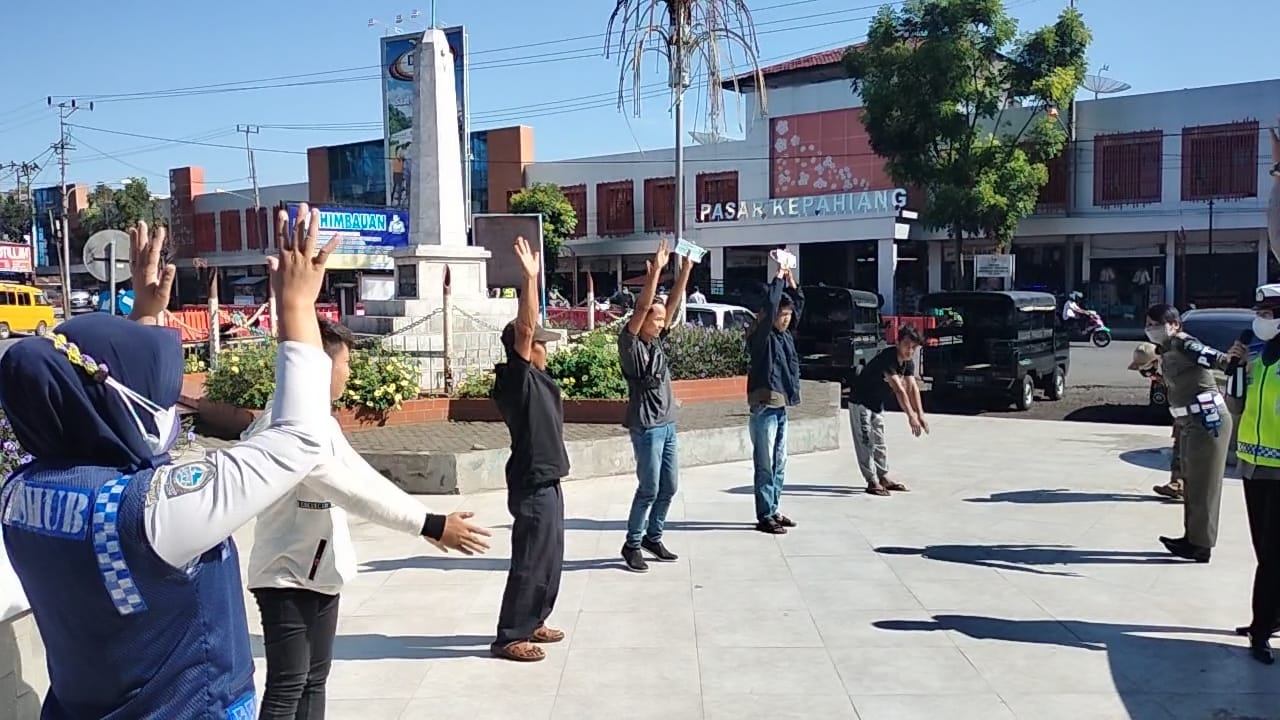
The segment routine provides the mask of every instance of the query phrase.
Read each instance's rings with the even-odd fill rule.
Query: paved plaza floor
[[[1246,621],[1253,566],[1239,480],[1229,480],[1224,494],[1220,544],[1210,565],[1187,564],[1165,555],[1155,537],[1180,534],[1181,506],[1149,497],[1149,487],[1163,478],[1168,429],[936,416],[931,437],[912,439],[901,416],[889,416],[889,442],[894,475],[913,490],[887,499],[863,495],[851,448],[791,459],[783,510],[800,525],[780,538],[753,532],[750,466],[743,463],[686,470],[667,530],[667,544],[682,556],[677,564],[653,564],[646,576],[625,572],[617,559],[634,480],[626,477],[566,483],[567,556],[562,590],[552,622],[569,634],[541,663],[523,666],[488,657],[508,556],[508,518],[502,494],[422,498],[437,511],[470,510],[496,529],[494,551],[483,559],[441,554],[424,543],[359,522],[352,527],[363,572],[345,591],[328,700],[330,720],[449,718],[455,720],[785,720],[1213,719],[1280,718],[1280,668],[1255,664],[1229,629]],[[259,627],[250,601],[251,629]]]

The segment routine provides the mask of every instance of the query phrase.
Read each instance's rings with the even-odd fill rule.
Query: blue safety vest
[[[5,547],[28,598],[46,650],[51,686],[44,704],[42,720],[254,720],[256,716],[252,661],[236,549],[230,540],[203,555],[186,569],[175,569],[154,554],[146,535],[145,510],[153,470],[123,476],[111,468],[41,469],[38,462],[13,475],[0,490],[0,512]]]

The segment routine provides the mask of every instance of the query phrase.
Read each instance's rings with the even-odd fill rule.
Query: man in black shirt
[[[899,332],[896,344],[883,350],[862,368],[850,387],[849,400],[850,422],[859,466],[867,485],[867,494],[886,496],[892,491],[906,491],[907,487],[889,478],[883,416],[886,403],[892,396],[896,397],[899,406],[907,416],[913,434],[918,437],[929,430],[923,414],[913,358],[916,351],[922,344],[921,337],[913,328],[905,326]]]
[[[542,660],[546,656],[539,644],[560,642],[565,634],[544,624],[552,611],[559,589],[564,553],[564,507],[560,481],[570,470],[563,438],[563,406],[559,387],[546,372],[547,343],[558,336],[538,326],[540,259],[521,236],[515,243],[515,254],[520,262],[524,282],[520,292],[517,318],[505,327],[501,337],[508,361],[495,367],[494,397],[511,437],[511,454],[506,465],[509,511],[513,517],[511,565],[503,597],[496,638],[490,649],[496,657],[525,662]]]

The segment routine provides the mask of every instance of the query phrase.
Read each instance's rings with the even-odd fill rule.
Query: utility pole
[[[36,261],[36,251],[35,210],[32,178],[41,169],[39,165],[33,162],[25,162],[19,163],[11,162],[0,166],[0,170],[10,170],[14,172],[17,182],[17,195],[20,202],[24,199],[23,191],[23,182],[25,177],[27,190],[25,198],[30,209],[32,221],[28,229],[30,233],[29,244],[31,248],[33,267]]]
[[[256,223],[257,211],[261,206],[258,181],[257,180],[255,160],[250,141],[251,135],[259,134],[261,127],[254,125],[237,125],[237,132],[245,134],[246,140],[246,150],[248,163],[248,167],[252,184],[254,196],[254,203],[255,221]]]
[[[69,227],[69,198],[66,181],[67,151],[76,149],[70,142],[67,120],[77,111],[86,107],[73,99],[54,104],[51,96],[46,100],[49,107],[58,107],[60,128],[59,141],[52,146],[57,155],[60,169],[61,209],[60,234],[61,238],[60,267],[64,319],[70,319],[71,314],[70,240]],[[87,106],[90,111],[94,110],[94,105],[91,101]]]

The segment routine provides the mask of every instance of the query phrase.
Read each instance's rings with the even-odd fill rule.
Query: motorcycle
[[[1099,348],[1104,348],[1110,345],[1112,341],[1112,332],[1097,312],[1088,309],[1082,321],[1073,324],[1071,335],[1072,341],[1087,341]]]

